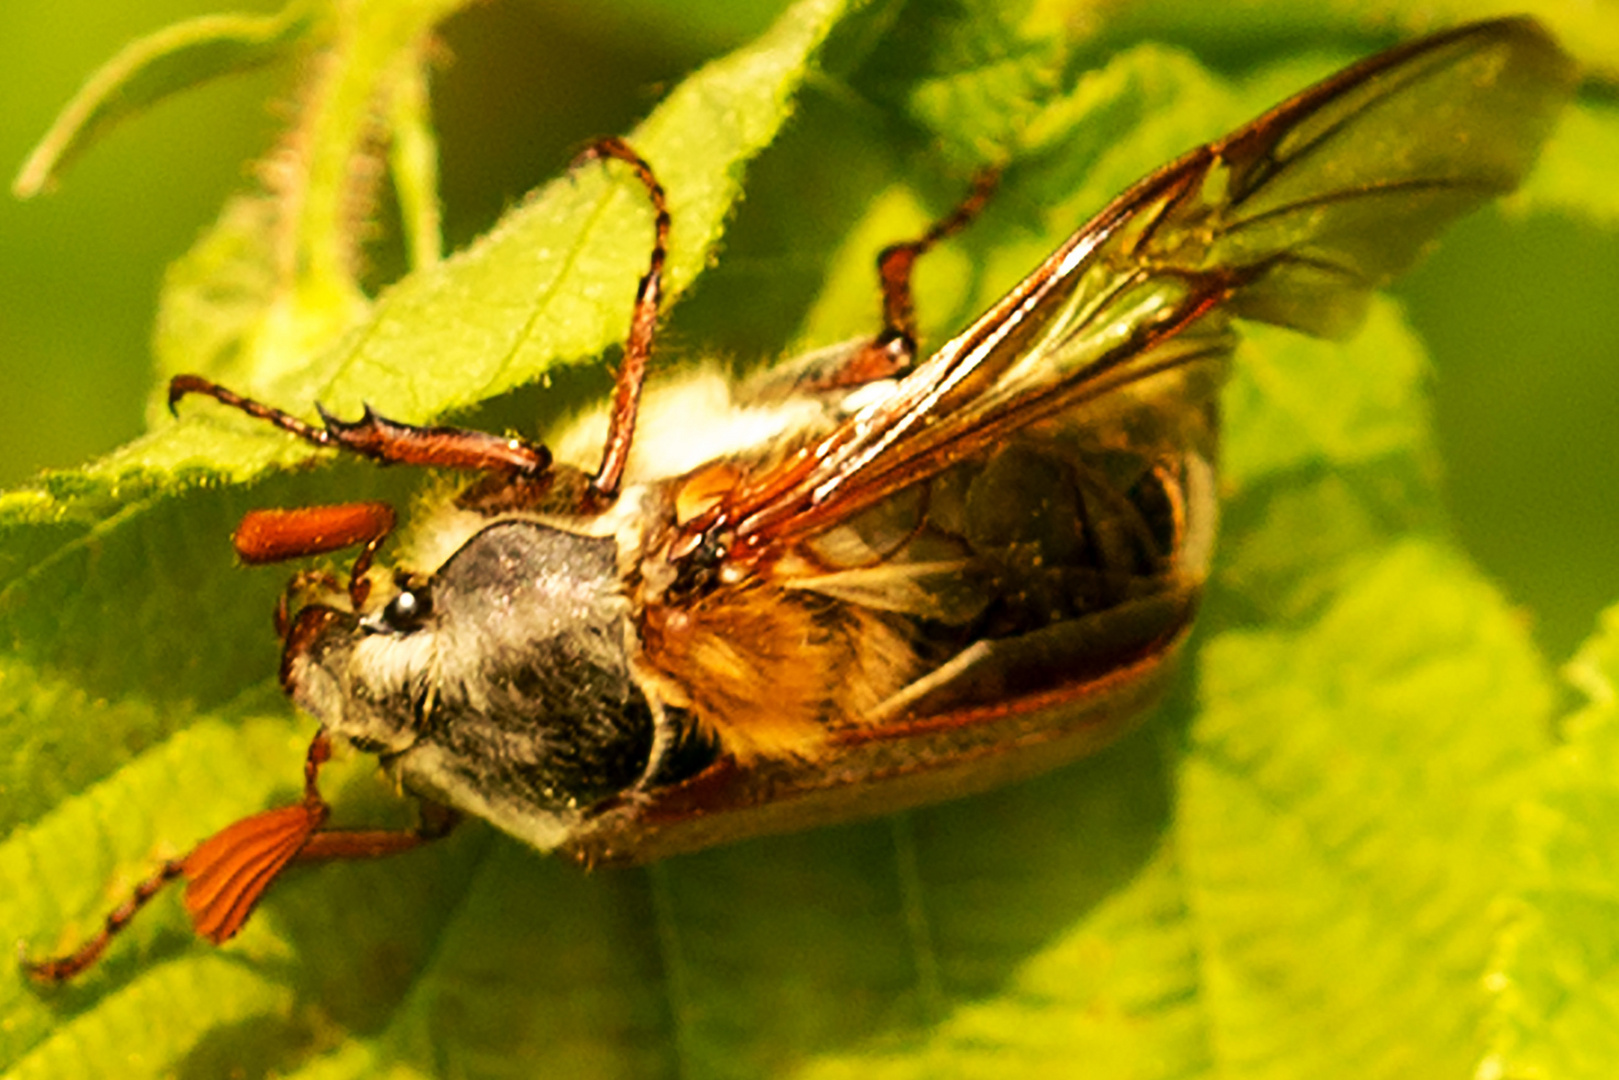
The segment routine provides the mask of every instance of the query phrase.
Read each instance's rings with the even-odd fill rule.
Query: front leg
[[[543,475],[551,466],[551,455],[547,449],[521,439],[461,428],[402,424],[377,415],[367,405],[360,421],[341,421],[316,405],[324,425],[318,428],[285,412],[241,395],[196,375],[178,375],[171,380],[168,397],[171,412],[185,395],[201,394],[271,424],[314,445],[348,451],[384,464],[403,464],[463,470],[503,472],[532,477]]]

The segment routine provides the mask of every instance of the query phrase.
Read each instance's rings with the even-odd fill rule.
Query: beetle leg
[[[932,224],[921,237],[888,246],[878,256],[878,272],[883,298],[883,329],[877,341],[892,337],[908,338],[911,352],[914,356],[917,329],[911,280],[916,261],[939,243],[961,231],[978,216],[998,185],[1000,172],[998,168],[986,167],[975,176],[969,193],[949,214]]]
[[[852,387],[894,376],[912,366],[917,351],[918,333],[911,279],[916,262],[939,243],[963,230],[982,210],[998,185],[1000,169],[986,166],[975,176],[969,193],[951,212],[931,225],[920,237],[888,246],[878,255],[877,268],[882,297],[882,329],[874,338],[855,349],[832,371],[804,388],[812,390]]]
[[[316,405],[324,426],[316,427],[280,410],[242,396],[199,376],[182,374],[171,379],[168,397],[171,411],[188,394],[201,394],[273,425],[316,446],[345,450],[384,464],[404,464],[478,471],[483,470],[538,476],[550,468],[551,456],[546,448],[517,438],[452,427],[408,425],[383,418],[366,406],[359,421],[341,421]]]
[[[306,754],[303,798],[297,803],[243,818],[203,842],[181,859],[168,860],[107,917],[99,932],[73,952],[40,961],[23,961],[24,972],[40,983],[57,983],[70,979],[93,965],[139,910],[170,882],[182,877],[188,880],[183,901],[198,935],[217,945],[234,936],[281,872],[292,864],[339,858],[369,858],[401,853],[447,834],[459,818],[451,810],[424,801],[421,823],[415,830],[322,830],[331,809],[318,791],[318,773],[331,754],[330,739],[323,730],[315,735]]]
[[[460,821],[460,815],[452,809],[431,801],[422,801],[420,805],[421,819],[416,828],[407,830],[325,830],[316,832],[294,859],[295,864],[339,859],[375,858],[401,853],[448,835]]]
[[[620,138],[607,137],[586,148],[573,161],[575,167],[589,161],[611,159],[629,164],[646,190],[654,211],[654,241],[647,270],[639,281],[629,335],[625,343],[609,414],[609,428],[602,461],[589,486],[597,495],[612,498],[618,493],[634,434],[641,393],[656,332],[664,266],[666,262],[671,221],[665,192],[648,163]]]
[[[278,598],[273,618],[273,624],[277,638],[285,642],[294,624],[293,613],[293,601],[309,593],[335,593],[343,591],[337,580],[331,573],[321,570],[304,570],[296,573]]]
[[[22,960],[23,971],[36,982],[52,984],[70,979],[94,964],[98,960],[112,940],[133,918],[137,912],[170,882],[183,874],[183,859],[164,862],[158,871],[137,886],[130,896],[107,916],[100,930],[76,950],[59,956],[37,961]]]

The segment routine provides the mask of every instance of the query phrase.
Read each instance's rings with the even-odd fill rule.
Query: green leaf
[[[1400,308],[1383,299],[1354,343],[1324,345],[1276,332],[1248,332],[1228,389],[1223,547],[1182,683],[1154,719],[1103,754],[1027,784],[890,819],[707,851],[644,870],[585,875],[473,824],[433,848],[397,859],[300,871],[278,887],[240,937],[219,951],[193,939],[173,896],[159,896],[82,981],[47,991],[0,972],[0,1068],[6,1075],[559,1076],[1448,1076],[1610,1059],[1607,967],[1615,862],[1603,845],[1606,719],[1580,720],[1560,750],[1549,726],[1556,691],[1522,617],[1446,530],[1428,393],[1436,369]],[[669,186],[675,208],[675,291],[717,262],[669,314],[667,347],[742,358],[867,331],[876,312],[870,257],[959,197],[972,163],[1003,154],[1012,166],[984,219],[923,265],[922,318],[934,342],[1021,274],[1111,193],[1187,146],[1219,134],[1369,46],[1338,16],[1289,9],[1311,45],[1203,63],[1196,33],[1115,42],[1093,59],[1083,38],[1053,39],[1057,5],[880,6],[845,17],[818,69],[808,59],[837,13],[830,3],[800,3],[765,38],[684,82],[633,136]],[[282,473],[307,450],[208,405],[186,402],[186,418],[87,468],[0,498],[0,736],[6,836],[0,843],[0,922],[35,955],[77,941],[154,866],[233,818],[295,797],[310,724],[280,701],[269,616],[285,572],[235,567],[226,537],[251,506],[380,496],[404,506],[416,479],[354,464]],[[263,375],[254,392],[299,411],[317,397],[343,414],[364,399],[405,420],[437,417],[538,379],[585,382],[564,368],[619,341],[651,226],[635,184],[594,167],[541,189],[467,252],[422,268],[381,294],[354,335]],[[328,787],[342,822],[386,821],[401,808],[359,755],[330,771]],[[1605,221],[1607,194],[1583,183],[1547,199],[1542,175],[1521,208]],[[228,364],[233,330],[205,307],[181,339]],[[516,395],[509,415],[557,408],[550,397]],[[187,270],[230,297],[204,258]]]
[[[1614,870],[1619,861],[1619,655],[1619,606],[1605,611],[1600,628],[1565,669],[1567,679],[1587,701],[1564,722],[1565,743],[1537,769],[1535,796],[1521,804],[1515,837],[1523,890],[1501,939],[1498,961],[1486,984],[1495,996],[1495,1030],[1488,1066],[1498,1076],[1598,1077],[1608,1075],[1619,1049],[1619,889]]]
[[[1453,555],[1430,542],[1399,542],[1332,596],[1317,620],[1296,633],[1232,631],[1208,640],[1200,656],[1201,712],[1181,776],[1177,837],[1186,856],[1189,897],[1199,931],[1203,998],[1223,1066],[1246,1077],[1351,1074],[1363,1076],[1467,1075],[1481,1056],[1486,997],[1479,979],[1496,927],[1494,908],[1512,863],[1502,842],[1521,792],[1521,767],[1544,750],[1552,692],[1523,628],[1499,596]]]
[[[434,26],[464,5],[466,0],[375,0],[330,9],[323,18],[331,27],[325,51],[308,68],[297,122],[273,160],[262,166],[264,192],[229,200],[218,222],[168,274],[160,307],[156,350],[160,374],[201,373],[235,385],[257,386],[298,369],[367,319],[370,308],[358,284],[357,245],[372,211],[379,144],[386,143],[408,244],[423,267],[439,258],[435,151],[424,112],[427,57]],[[167,396],[159,388],[150,410],[154,420],[166,419]]]

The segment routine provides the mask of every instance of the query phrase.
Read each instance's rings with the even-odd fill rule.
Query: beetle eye
[[[398,633],[409,633],[419,628],[432,611],[431,595],[426,585],[402,590],[387,604],[382,613],[382,620],[389,629]]]

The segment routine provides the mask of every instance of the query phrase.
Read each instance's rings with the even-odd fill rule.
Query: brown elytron
[[[175,380],[172,399],[200,392],[311,442],[390,462],[468,469],[480,475],[430,522],[435,546],[386,576],[370,569],[394,522],[380,503],[253,513],[236,536],[244,559],[266,562],[361,545],[347,583],[313,571],[296,576],[279,613],[286,690],[320,721],[300,803],[244,819],[163,868],[77,953],[29,966],[40,979],[80,972],[164,881],[187,877],[187,907],[203,937],[226,940],[285,866],[314,859],[392,854],[443,830],[442,807],[482,817],[531,844],[588,863],[642,861],[751,835],[874,814],[982,789],[1072,759],[1110,740],[1155,699],[1194,615],[1213,547],[1217,391],[1234,344],[1233,318],[1257,319],[1324,336],[1352,331],[1373,290],[1406,267],[1444,224],[1520,182],[1572,84],[1572,64],[1534,21],[1514,18],[1462,27],[1367,59],[1141,180],[1102,210],[968,328],[917,364],[910,271],[919,255],[977,213],[994,179],[986,173],[963,205],[922,238],[883,253],[883,333],[760,375],[691,425],[703,453],[647,442],[658,395],[640,399],[655,332],[670,214],[652,169],[621,141],[605,140],[584,156],[628,164],[655,210],[654,240],[594,472],[552,461],[545,448],[475,432],[397,424],[373,415],[316,426],[192,376]],[[400,833],[331,831],[315,779],[334,736],[374,753],[427,808],[422,830]]]

